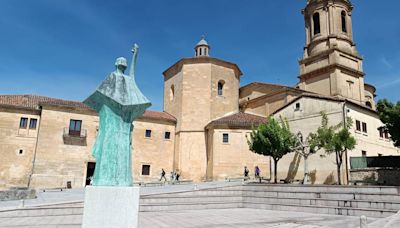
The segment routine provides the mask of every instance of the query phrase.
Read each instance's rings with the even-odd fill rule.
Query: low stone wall
[[[32,199],[36,198],[36,190],[34,189],[26,189],[12,188],[14,189],[4,190],[0,191],[0,201],[11,200]]]
[[[350,172],[350,182],[355,183],[361,183],[377,185],[400,186],[400,168],[361,168],[359,169],[351,169]]]

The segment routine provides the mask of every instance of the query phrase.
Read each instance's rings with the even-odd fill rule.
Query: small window
[[[229,134],[228,133],[224,133],[223,136],[223,143],[229,143]]]
[[[29,128],[30,129],[36,129],[37,125],[37,119],[32,119],[34,118],[30,119]]]
[[[369,101],[367,101],[366,104],[367,107],[372,108],[372,103]]]
[[[28,118],[22,117],[20,120],[20,128],[22,129],[26,129],[27,127]]]
[[[170,139],[170,132],[165,132],[165,134],[164,138],[166,139]]]
[[[301,106],[300,103],[296,103],[295,106],[295,111],[299,111]]]
[[[341,16],[342,28],[342,32],[347,33],[347,29],[346,18],[346,12],[344,11],[342,11]]]
[[[367,156],[367,152],[366,151],[362,151],[362,157],[366,157]]]
[[[151,138],[151,135],[152,131],[150,130],[146,130],[145,133],[145,137],[147,138]]]
[[[384,138],[386,139],[390,139],[389,134],[389,132],[386,128],[384,131]]]
[[[81,132],[82,120],[75,120],[71,119],[70,121],[69,130],[69,135],[74,136],[80,136]]]
[[[378,129],[380,138],[384,138],[384,134],[385,132],[384,127],[383,129],[382,127]]]
[[[365,133],[367,133],[367,124],[364,122],[362,122],[362,131]]]
[[[313,16],[314,33],[314,35],[320,34],[321,30],[320,32],[320,15],[319,13],[315,13]]]
[[[142,165],[142,175],[147,176],[151,175],[150,174],[150,165]]]
[[[19,155],[23,155],[24,152],[23,149],[20,149],[18,152]]]
[[[173,101],[174,99],[174,93],[175,93],[174,89],[174,85],[172,85],[170,89],[170,101]]]
[[[358,120],[356,120],[356,129],[357,131],[361,131],[361,122]]]
[[[223,94],[224,81],[219,81],[218,84],[218,95],[220,96],[224,95]]]

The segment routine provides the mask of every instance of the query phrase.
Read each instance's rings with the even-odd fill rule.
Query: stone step
[[[172,197],[179,196],[206,196],[211,195],[216,196],[214,195],[227,196],[241,196],[243,192],[239,189],[240,190],[222,189],[212,189],[210,190],[205,190],[189,191],[183,192],[167,193],[148,195],[143,195],[142,194],[141,199],[150,198],[163,197],[174,196]]]
[[[243,197],[243,201],[255,203],[276,204],[286,204],[308,206],[328,206],[348,208],[365,208],[375,210],[396,210],[396,211],[400,210],[400,202],[381,201],[361,200],[344,200],[334,199],[336,200],[328,199],[318,199],[316,198],[312,199],[290,198],[261,197],[251,196]]]
[[[297,192],[295,191],[304,192],[314,192],[335,193],[351,193],[374,194],[387,194],[400,195],[400,187],[396,186],[345,186],[323,185],[301,185],[287,184],[283,185],[277,184],[247,184],[241,187],[245,190],[259,190],[257,191],[263,190],[285,192]]]
[[[160,204],[182,203],[188,202],[193,203],[191,204],[198,203],[216,203],[220,202],[224,203],[237,202],[241,202],[242,200],[242,196],[226,196],[214,195],[210,195],[208,196],[177,196],[161,197],[145,198],[141,198],[140,201],[140,205],[145,204],[153,204],[151,203]]]
[[[238,208],[242,208],[243,204],[241,200],[240,201],[222,202],[207,202],[201,203],[183,202],[179,203],[159,204],[155,203],[151,204],[140,204],[139,208],[140,212],[144,212],[165,211],[172,211],[193,210],[214,209],[219,209]]]
[[[69,215],[79,215],[83,214],[83,204],[82,206],[70,207],[40,207],[34,208],[36,207],[28,208],[23,208],[8,210],[4,210],[0,211],[0,219],[2,218],[19,217],[35,217],[48,216]]]
[[[355,216],[359,216],[364,215],[368,217],[381,218],[385,217],[390,216],[397,213],[397,210],[392,210],[360,208],[353,208],[328,206],[308,205],[283,204],[266,204],[259,202],[252,202],[244,201],[242,206],[246,208],[263,209],[269,210],[292,211],[300,211],[309,213],[326,214],[338,215]]]
[[[356,193],[339,193],[335,192],[331,193],[321,192],[312,192],[290,191],[283,191],[283,192],[272,190],[246,190],[248,189],[242,191],[243,196],[271,197],[282,198],[300,198],[305,199],[303,198],[310,199],[316,198],[325,199],[332,199],[355,200],[366,200],[383,201],[400,202],[400,195],[390,194]]]

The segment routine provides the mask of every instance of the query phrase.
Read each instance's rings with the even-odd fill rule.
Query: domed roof
[[[203,46],[201,45],[209,46],[206,40],[205,39],[204,35],[201,40],[198,42],[196,46]]]

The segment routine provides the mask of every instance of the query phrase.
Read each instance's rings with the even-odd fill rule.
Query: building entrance
[[[95,164],[97,163],[94,162],[88,162],[87,165],[86,181],[86,185],[91,185],[91,181],[93,177],[95,168]]]

